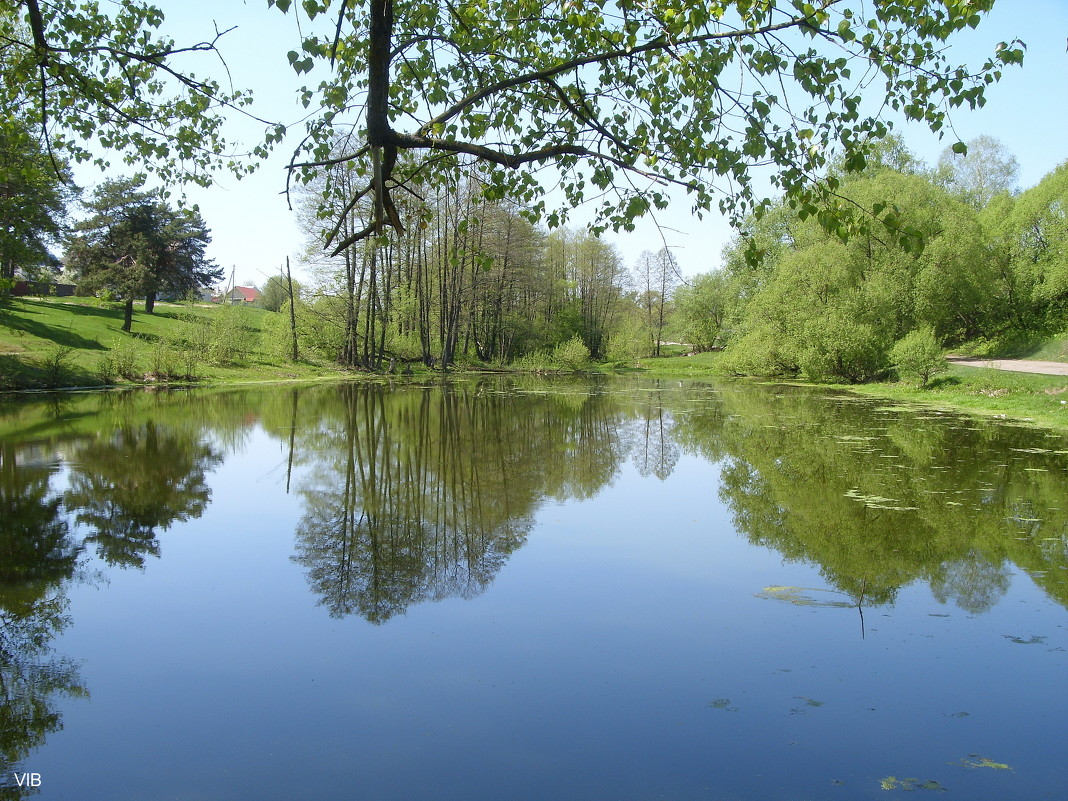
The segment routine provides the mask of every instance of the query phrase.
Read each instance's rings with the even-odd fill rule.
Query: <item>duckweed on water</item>
[[[990,759],[977,754],[969,754],[966,758],[962,759],[958,764],[965,767],[974,769],[981,768],[988,768],[998,770],[1013,770],[1008,764],[996,762]]]
[[[738,709],[735,707],[731,706],[731,699],[727,698],[717,698],[710,701],[707,705],[708,708],[717,709],[734,712]]]
[[[893,776],[889,776],[881,780],[881,789],[888,790],[900,789],[906,791],[912,791],[917,789],[930,790],[941,792],[948,790],[936,781],[932,780],[923,781],[916,778],[898,778]]]
[[[777,600],[799,606],[850,608],[855,607],[854,603],[844,601],[818,600],[802,593],[807,592],[815,592],[841,594],[833,590],[773,585],[764,588],[763,592],[757,593],[754,597]]]

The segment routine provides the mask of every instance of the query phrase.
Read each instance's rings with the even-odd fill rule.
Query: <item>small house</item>
[[[251,287],[235,286],[231,291],[224,296],[224,302],[234,305],[251,305],[256,304],[260,299],[261,293],[256,287]]]

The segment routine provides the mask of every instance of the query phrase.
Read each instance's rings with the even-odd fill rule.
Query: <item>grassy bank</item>
[[[157,304],[155,314],[135,313],[132,334],[121,331],[122,311],[119,306],[92,299],[20,299],[0,307],[0,390],[126,385],[181,384],[209,385],[335,378],[349,374],[332,363],[307,358],[295,363],[286,358],[287,342],[282,316],[258,309],[182,304]],[[842,388],[865,395],[1034,421],[1038,425],[1068,430],[1068,378],[954,366],[922,388],[907,382],[869,384]],[[640,359],[632,365],[598,368],[606,372],[677,378],[726,376],[719,367],[720,353],[684,355],[682,347],[672,347],[664,357]],[[1068,353],[1068,342],[1058,340],[1031,348],[1028,356],[1052,358]]]
[[[176,383],[209,384],[322,378],[340,373],[335,366],[311,361],[290,362],[277,355],[284,343],[278,343],[272,314],[259,309],[183,304],[157,304],[153,315],[136,310],[131,333],[122,332],[123,313],[119,305],[92,299],[63,299],[11,298],[0,310],[0,390]]]
[[[1068,430],[1068,377],[1009,372],[991,369],[951,365],[948,371],[932,379],[926,387],[920,387],[914,382],[885,382],[857,385],[833,385],[839,388],[870,396],[966,411],[978,414],[1028,420],[1042,426]],[[640,361],[640,368],[633,371],[661,377],[694,377],[725,374],[718,366],[720,353],[706,353],[690,356],[678,355]],[[1055,341],[1042,348],[1034,348],[1030,353],[1055,354],[1065,352],[1064,341]]]
[[[1029,420],[1040,426],[1068,430],[1068,377],[1010,372],[984,368],[972,368],[953,365],[948,372],[934,378],[925,389],[906,382],[872,384],[848,387],[852,391],[872,396],[962,410],[984,415],[993,415],[1016,419]]]

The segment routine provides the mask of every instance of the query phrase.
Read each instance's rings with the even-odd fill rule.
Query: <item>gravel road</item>
[[[982,367],[1009,371],[1068,376],[1068,363],[1032,360],[1002,359],[977,359],[961,357],[949,357],[949,361],[955,364],[972,367]]]

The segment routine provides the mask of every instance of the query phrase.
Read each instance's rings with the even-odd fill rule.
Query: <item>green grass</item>
[[[1023,348],[1014,358],[1062,362],[1068,363],[1068,334],[1063,336]]]
[[[953,365],[949,371],[931,380],[927,387],[921,389],[913,382],[879,383],[845,387],[860,394],[964,410],[979,414],[1029,420],[1039,425],[1068,430],[1068,377],[1000,371],[995,369],[962,367]]]
[[[160,383],[160,377],[153,374],[153,366],[168,359],[182,375],[178,382],[221,383],[307,379],[338,375],[335,366],[308,362],[292,363],[273,357],[260,342],[266,319],[272,313],[257,309],[229,309],[225,307],[158,303],[152,315],[136,309],[131,333],[122,332],[123,311],[120,305],[93,299],[47,299],[13,298],[0,308],[0,389],[87,387],[109,384]],[[225,365],[214,364],[193,346],[183,346],[192,353],[188,358],[178,356],[182,341],[198,328],[209,327],[227,312],[240,314],[239,329],[247,333],[250,346]],[[123,357],[132,358],[137,377],[105,379],[107,363]]]
[[[122,331],[123,313],[121,306],[94,299],[48,299],[14,298],[0,309],[0,354],[39,355],[56,346],[99,352],[110,350],[116,343],[131,336]],[[135,309],[132,334],[149,339],[176,332],[181,314],[204,314],[210,311],[185,305],[157,304],[156,311],[152,316]]]
[[[722,355],[722,352],[707,352],[691,355],[667,355],[659,357],[646,357],[611,370],[613,372],[638,372],[652,376],[685,377],[719,375],[725,374],[716,366]],[[680,351],[685,349],[675,348]]]
[[[963,355],[992,359],[1024,359],[1068,363],[1068,331],[1057,336],[1041,340],[1011,339],[1003,341],[996,340],[969,342],[956,350]]]
[[[150,370],[154,355],[187,337],[191,327],[216,325],[220,315],[238,311],[240,326],[249,336],[250,346],[224,367],[203,358],[196,367],[196,384],[223,384],[335,378],[346,373],[332,364],[303,361],[296,364],[272,354],[261,336],[272,313],[261,310],[157,303],[155,315],[135,311],[132,335],[121,331],[122,309],[117,305],[93,299],[18,299],[0,307],[0,389],[101,386],[101,365],[126,353],[137,356],[137,378],[110,382],[124,384],[160,383]],[[1068,429],[1068,378],[953,366],[924,388],[905,382],[872,384],[843,387],[860,394],[1030,420],[1040,425]],[[690,378],[724,375],[718,366],[722,353],[712,352],[689,356],[677,355],[640,359],[637,363],[601,368],[606,372]],[[1028,357],[1068,361],[1068,337],[1034,346]]]
[[[952,365],[947,372],[935,377],[925,389],[908,382],[886,382],[857,385],[834,385],[858,394],[957,409],[983,415],[1029,420],[1039,425],[1068,430],[1068,377],[1020,373]],[[717,365],[722,355],[719,351],[689,356],[678,356],[640,359],[639,368],[622,371],[663,377],[693,377],[725,375]],[[1044,348],[1036,349],[1036,353],[1048,354],[1057,352],[1058,345],[1055,341]]]

